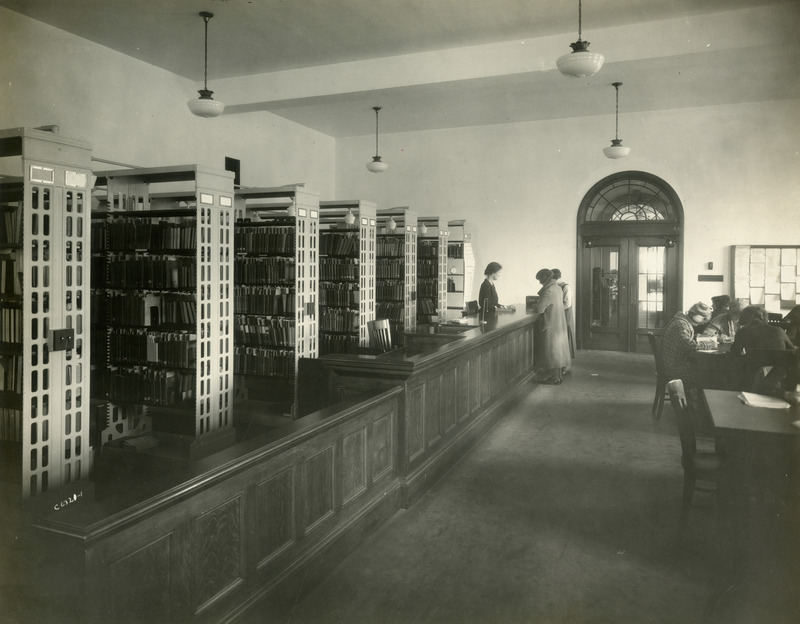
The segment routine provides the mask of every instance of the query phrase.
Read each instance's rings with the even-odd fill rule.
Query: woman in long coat
[[[536,274],[536,278],[542,285],[539,295],[537,310],[540,314],[538,339],[539,351],[539,358],[538,365],[544,375],[540,383],[558,384],[562,383],[562,370],[571,366],[571,356],[569,346],[567,326],[563,302],[563,291],[554,278],[552,272],[548,269],[542,269]]]

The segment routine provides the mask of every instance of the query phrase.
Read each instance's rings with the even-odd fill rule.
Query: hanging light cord
[[[619,88],[622,83],[614,83],[616,91],[616,100],[615,123],[615,139],[618,139],[618,120],[619,98]]]
[[[379,154],[378,145],[378,113],[381,108],[382,107],[374,107],[374,108],[376,115],[376,156],[380,155]]]
[[[204,12],[203,17],[205,24],[204,51],[204,90],[208,91],[207,86],[207,69],[208,47],[208,23],[213,14],[205,13]]]
[[[578,38],[579,42],[581,40],[582,26],[582,5],[581,0],[579,0],[579,29]]]

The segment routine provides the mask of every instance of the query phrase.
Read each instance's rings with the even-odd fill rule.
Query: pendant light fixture
[[[619,93],[619,88],[623,84],[620,82],[615,82],[611,84],[616,90],[615,139],[611,140],[612,145],[603,149],[603,151],[606,157],[613,159],[623,158],[629,155],[631,147],[622,146],[622,140],[618,138]]]
[[[346,225],[351,226],[355,224],[356,218],[354,214],[352,212],[350,208],[348,208],[348,211],[344,219]]]
[[[579,17],[578,40],[570,45],[574,52],[564,55],[557,59],[557,66],[559,70],[563,75],[571,77],[584,77],[591,76],[598,72],[602,66],[605,58],[602,54],[588,51],[589,42],[581,40],[582,28],[582,7],[581,0],[579,0]]]
[[[187,102],[188,108],[194,115],[205,118],[211,118],[219,116],[223,111],[225,107],[224,103],[213,99],[212,96],[213,92],[207,89],[208,29],[208,22],[213,17],[213,13],[203,11],[199,13],[205,23],[204,70],[204,88],[198,91],[200,97]]]
[[[388,168],[388,164],[381,161],[381,158],[378,153],[378,114],[382,107],[372,107],[375,112],[376,120],[376,154],[370,162],[366,163],[366,166],[369,171],[375,173],[379,173],[383,172]]]

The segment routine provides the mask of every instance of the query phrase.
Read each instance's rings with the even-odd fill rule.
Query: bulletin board
[[[746,300],[751,305],[764,306],[767,312],[786,314],[789,310],[800,303],[800,246],[732,246],[732,257],[734,297]]]

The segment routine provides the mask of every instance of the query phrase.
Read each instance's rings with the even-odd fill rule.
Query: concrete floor
[[[650,415],[654,386],[652,356],[580,351],[572,373],[561,386],[537,386],[494,427],[469,454],[411,508],[395,514],[317,586],[273,598],[253,608],[241,622],[288,623],[461,623],[465,624],[558,623],[682,623],[780,624],[800,621],[797,548],[777,539],[765,539],[768,530],[749,543],[732,546],[718,537],[713,495],[696,494],[685,545],[676,549],[674,541],[682,487],[679,441],[668,405],[659,424]]]

